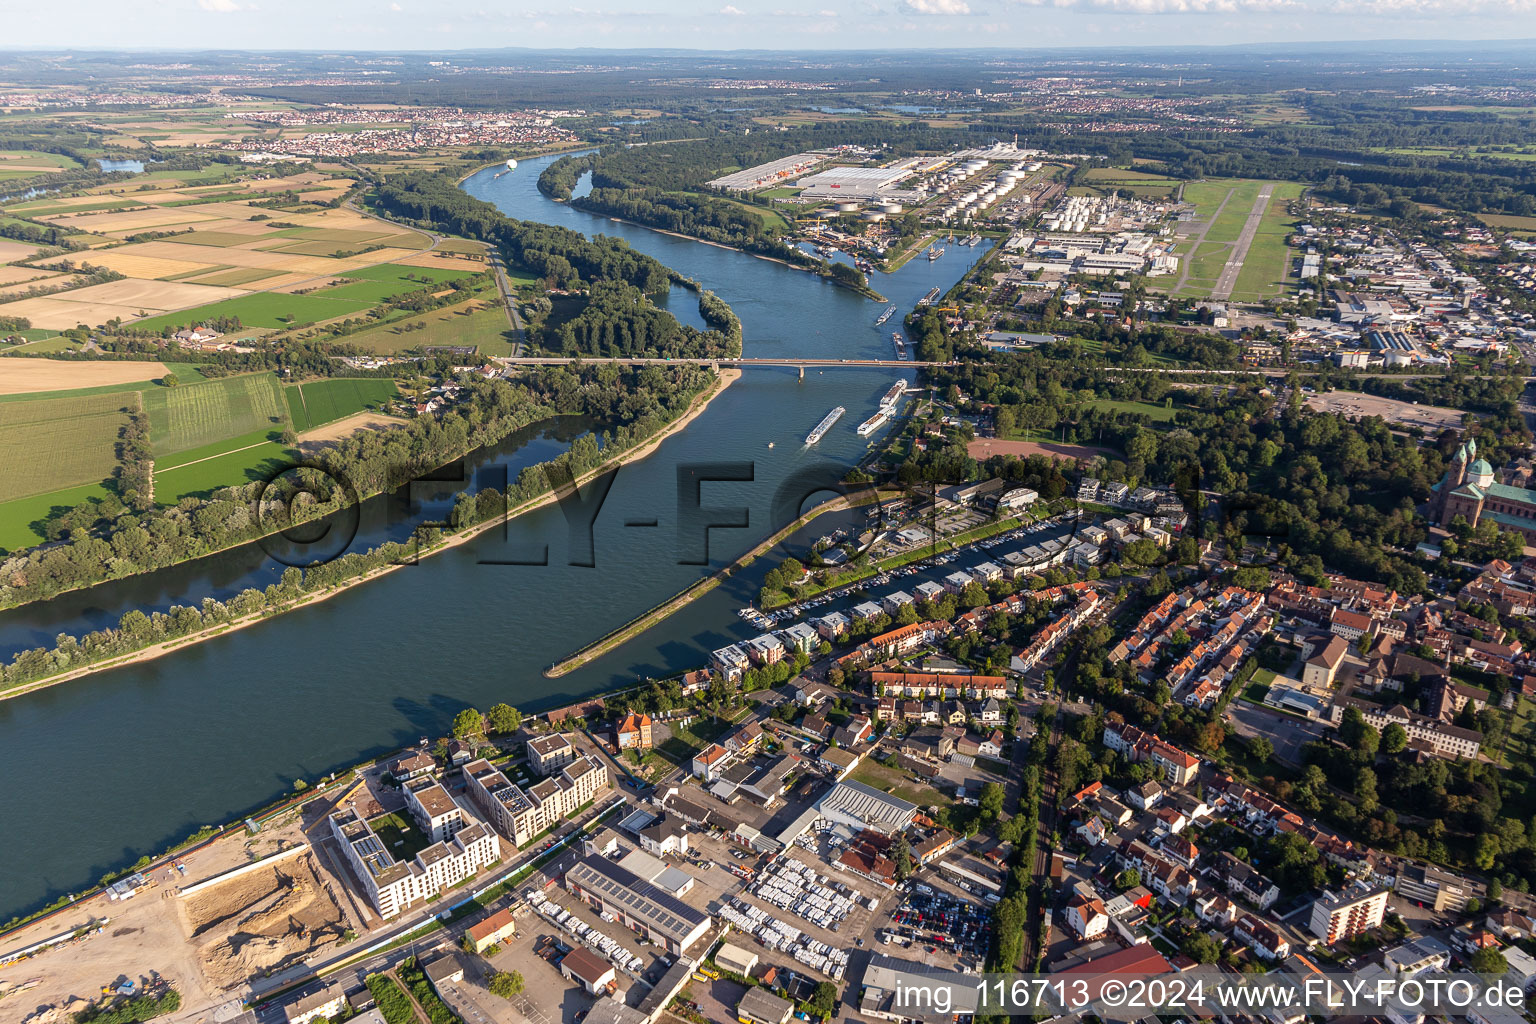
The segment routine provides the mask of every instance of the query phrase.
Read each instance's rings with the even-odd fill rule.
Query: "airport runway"
[[[1225,300],[1230,298],[1239,274],[1268,204],[1274,185],[1266,184],[1259,191],[1239,237],[1235,243],[1233,252],[1225,264],[1219,279],[1211,294],[1212,299]]]

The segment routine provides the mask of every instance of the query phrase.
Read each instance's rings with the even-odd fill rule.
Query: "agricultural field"
[[[39,526],[46,519],[62,513],[86,501],[103,499],[115,493],[111,485],[103,481],[39,494],[0,503],[0,551],[11,552],[30,547],[48,539]]]
[[[496,300],[471,301],[442,308],[423,315],[376,327],[349,336],[344,340],[362,349],[383,354],[396,354],[427,346],[477,346],[481,355],[511,355],[513,351],[509,322],[504,307]]]
[[[81,165],[72,158],[59,154],[28,150],[0,150],[0,183],[8,181],[37,177],[42,174],[57,173],[62,170],[77,168]]]
[[[107,361],[73,361],[11,357],[0,362],[0,396],[25,395],[42,392],[60,392],[78,390],[138,390],[142,383],[163,377],[170,369],[167,364],[159,362]]]
[[[56,491],[63,488],[101,482],[111,477],[118,463],[115,445],[132,409],[139,407],[138,394],[126,393],[58,397],[0,404],[0,464],[6,467],[0,478],[0,502]]]
[[[405,288],[388,290],[383,283],[413,274],[436,281],[484,270],[484,263],[463,254],[484,252],[479,246],[454,246],[437,253],[426,234],[386,222],[348,208],[325,206],[345,195],[354,183],[350,178],[312,170],[277,178],[258,179],[251,170],[220,169],[217,176],[245,175],[238,180],[212,182],[198,171],[143,174],[129,197],[120,182],[81,193],[7,205],[5,212],[35,224],[67,230],[93,250],[82,258],[126,276],[123,280],[26,299],[18,293],[58,271],[57,260],[41,260],[29,267],[0,267],[0,314],[28,318],[35,327],[57,331],[81,325],[98,326],[114,320],[154,330],[191,325],[232,311],[223,304],[264,293],[313,289],[368,268],[398,260],[411,262],[324,300],[296,299],[296,309],[275,309],[258,298],[256,304],[232,307],[248,328],[274,330],[352,315]],[[36,247],[0,242],[0,263],[14,263],[35,255]],[[50,287],[70,279],[57,275],[46,282]],[[161,233],[161,238],[140,238],[148,232]]]
[[[371,307],[375,303],[362,300],[324,297],[324,293],[297,295],[262,291],[140,321],[135,326],[151,331],[183,327],[222,317],[238,317],[244,327],[280,330],[353,315]]]
[[[333,378],[285,386],[284,391],[290,420],[295,431],[301,433],[363,411],[378,411],[399,395],[394,380],[386,378]]]
[[[206,381],[170,388],[158,388],[145,394],[145,408],[150,418],[152,447],[157,458],[204,446],[261,430],[282,429],[287,423],[286,407],[276,377],[270,373],[257,373]]]
[[[257,433],[200,449],[209,452],[192,459],[185,458],[195,453],[188,452],[167,461],[165,468],[157,460],[154,478],[154,495],[157,505],[174,506],[184,497],[206,498],[222,488],[271,479],[296,463],[300,453],[275,439],[279,435],[274,431]]]

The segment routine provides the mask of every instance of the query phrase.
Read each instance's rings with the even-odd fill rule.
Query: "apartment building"
[[[596,757],[581,755],[555,775],[541,780],[526,790],[512,783],[502,771],[483,759],[468,763],[464,769],[466,791],[474,803],[493,823],[498,831],[520,848],[593,799],[608,783],[608,770]]]
[[[466,823],[462,810],[443,786],[433,780],[422,778],[407,784],[403,789],[408,810],[423,832],[435,843],[447,840],[464,827]]]
[[[562,734],[551,735],[530,738],[525,745],[531,769],[538,775],[549,776],[575,761],[577,754],[576,749],[566,736]]]
[[[1343,940],[1347,940],[1381,925],[1387,905],[1390,890],[1384,887],[1354,889],[1341,893],[1326,892],[1314,902],[1309,925],[1311,932],[1328,945]]]
[[[500,860],[499,844],[493,831],[478,823],[467,824],[446,841],[438,842],[421,851],[409,862],[396,862],[367,821],[351,807],[333,813],[329,819],[332,835],[361,885],[361,890],[375,911],[383,918],[393,918],[403,910],[475,875],[478,869]]]

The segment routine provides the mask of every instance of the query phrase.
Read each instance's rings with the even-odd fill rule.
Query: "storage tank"
[[[903,213],[903,208],[900,203],[888,202],[879,205],[878,209],[882,212],[888,215],[893,215]]]
[[[835,209],[839,212],[849,212],[857,210],[860,207],[858,202],[844,200],[835,203]]]
[[[861,214],[861,218],[867,222],[876,223],[884,221],[888,215],[884,212],[879,210],[866,210]]]

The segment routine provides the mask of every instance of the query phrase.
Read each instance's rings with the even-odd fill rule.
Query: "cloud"
[[[1329,9],[1330,13],[1346,16],[1353,15],[1403,17],[1436,17],[1452,15],[1503,15],[1536,13],[1536,0],[1336,0]]]
[[[744,16],[745,12],[733,5],[728,4],[719,10],[719,14],[734,17]]]
[[[227,13],[238,11],[242,9],[240,5],[233,0],[196,0],[198,6],[201,10],[210,12]]]
[[[963,0],[900,0],[899,7],[902,12],[910,14],[951,16],[971,14],[971,10],[968,3]]]
[[[1298,9],[1306,6],[1297,0],[1014,0],[1024,6],[1084,9],[1105,12],[1137,15],[1257,13]],[[1383,0],[1383,2],[1398,2],[1398,0]]]
[[[389,6],[389,10],[393,12],[403,12],[403,7],[398,3],[391,3]]]

